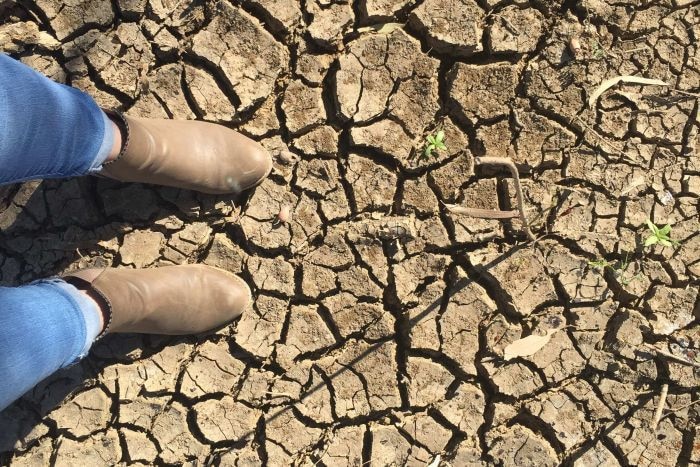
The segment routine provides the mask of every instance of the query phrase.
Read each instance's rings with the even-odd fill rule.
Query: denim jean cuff
[[[115,138],[116,137],[114,127],[111,122],[111,121],[104,111],[101,111],[104,127],[104,135],[102,143],[99,150],[88,171],[91,174],[102,170],[102,166],[109,156],[114,144]]]
[[[81,344],[81,348],[76,356],[69,364],[73,364],[86,356],[100,330],[100,312],[95,303],[77,289],[77,288],[61,279],[57,278],[47,280],[54,285],[74,304],[76,309],[80,312],[80,320],[83,324],[81,331],[82,340]]]

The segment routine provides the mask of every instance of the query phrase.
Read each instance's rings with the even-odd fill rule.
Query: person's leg
[[[0,411],[50,374],[77,361],[87,353],[92,343],[108,333],[142,333],[176,335],[196,334],[220,327],[239,317],[252,302],[251,291],[245,281],[230,272],[205,265],[188,264],[148,269],[110,268],[75,271],[68,274],[62,279],[50,279],[15,288],[0,287]]]
[[[76,89],[54,82],[32,69],[0,52],[0,168],[0,185],[33,179],[70,177],[98,172],[113,150],[119,136],[115,126],[106,115],[90,97]]]
[[[241,134],[223,126],[205,122],[133,118],[111,111],[108,117],[89,96],[75,89],[54,82],[12,58],[0,53],[0,176],[0,185],[29,179],[70,177],[98,172],[102,175],[128,182],[140,182],[171,186],[216,194],[237,193],[257,185],[269,174],[272,168],[272,158],[261,145]]]
[[[0,287],[0,412],[42,380],[54,372],[75,362],[84,356],[101,330],[101,313],[97,304],[76,288],[60,279],[48,279],[17,288]]]

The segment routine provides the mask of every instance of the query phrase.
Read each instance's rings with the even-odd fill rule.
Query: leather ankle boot
[[[116,160],[103,164],[102,175],[122,181],[148,183],[188,189],[213,194],[239,193],[260,183],[272,170],[272,158],[261,145],[237,132],[220,125],[198,121],[147,119],[126,116],[118,112],[104,110],[123,132],[123,148]]]
[[[178,335],[195,334],[216,328],[238,317],[252,301],[250,289],[242,279],[231,273],[220,269],[203,265],[182,265],[147,269],[89,269],[73,272],[63,277],[68,282],[90,294],[102,307],[105,317],[105,326],[98,339],[108,333],[140,333]]]

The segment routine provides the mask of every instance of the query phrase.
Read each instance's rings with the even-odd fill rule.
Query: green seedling
[[[602,257],[601,259],[596,260],[592,261],[588,261],[588,265],[592,267],[598,268],[602,270],[606,268],[614,269],[613,264]]]
[[[602,273],[606,268],[611,270],[618,281],[623,285],[628,285],[639,277],[641,273],[634,274],[630,277],[627,271],[630,265],[629,254],[626,254],[625,259],[620,261],[610,262],[603,258],[588,262],[589,266],[599,269]]]
[[[605,57],[608,55],[605,49],[599,41],[594,39],[592,46],[592,54],[595,59],[600,59]]]
[[[670,238],[671,226],[668,224],[661,228],[655,225],[651,220],[647,219],[646,223],[652,234],[646,238],[644,242],[644,247],[647,248],[652,246],[658,243],[663,246],[672,247],[677,247],[680,243],[677,241]]]
[[[447,149],[444,143],[444,138],[445,136],[444,131],[440,130],[434,135],[428,135],[426,139],[426,145],[424,151],[424,157],[429,158],[434,150],[445,150]]]

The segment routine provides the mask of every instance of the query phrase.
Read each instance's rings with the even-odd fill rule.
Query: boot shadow
[[[174,188],[122,183],[103,178],[84,177],[65,180],[51,180],[27,182],[17,187],[2,187],[6,196],[0,196],[0,286],[18,285],[78,268],[120,266],[119,248],[125,234],[134,230],[148,230],[160,232],[167,238],[187,223],[197,221],[211,224],[225,216],[227,211],[243,202],[244,196],[227,195],[213,196]],[[169,257],[167,262],[178,264],[193,258],[184,257]]]

